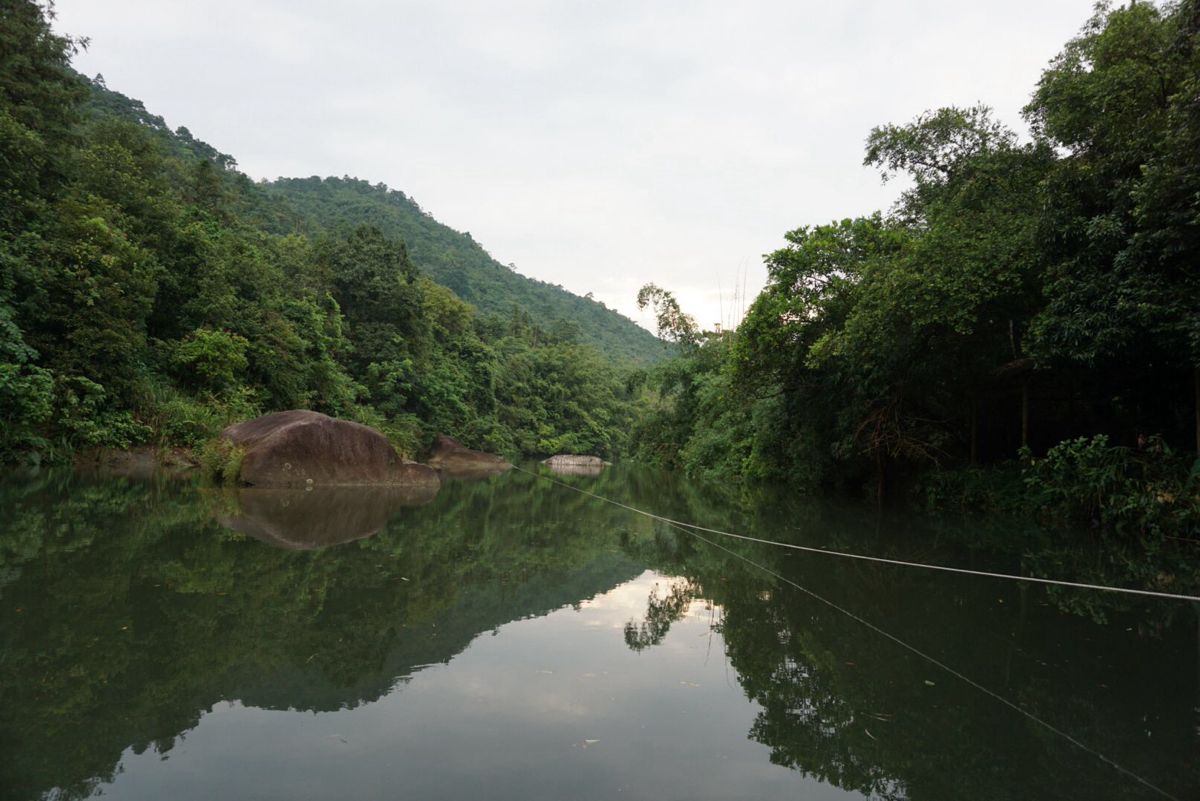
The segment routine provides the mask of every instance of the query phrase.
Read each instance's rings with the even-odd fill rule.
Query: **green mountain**
[[[281,178],[265,185],[270,195],[281,199],[324,230],[367,223],[406,243],[410,259],[425,274],[486,314],[509,315],[515,306],[529,313],[536,323],[548,328],[564,323],[576,325],[579,341],[592,345],[618,361],[645,364],[659,360],[667,353],[661,341],[627,318],[597,301],[574,294],[558,286],[524,276],[497,261],[468,233],[459,232],[437,221],[403,192],[354,178]]]
[[[308,408],[378,427],[405,453],[416,455],[438,432],[510,458],[572,452],[612,456],[624,450],[641,389],[629,374],[664,351],[652,335],[602,306],[515,274],[491,260],[477,244],[432,220],[402,194],[348,180],[257,183],[238,170],[234,159],[148,111],[143,104],[80,75],[69,64],[78,42],[53,34],[43,6],[26,0],[0,16],[0,165],[0,336],[0,461],[39,461],[94,447],[201,446],[230,422],[281,409]]]
[[[566,326],[581,343],[592,345],[618,363],[643,365],[657,362],[669,353],[661,340],[620,313],[595,300],[572,293],[562,287],[522,275],[493,258],[469,233],[456,231],[432,217],[404,192],[356,178],[283,178],[251,185],[245,175],[236,171],[236,159],[195,138],[186,127],[171,130],[163,119],[147,110],[142,102],[108,89],[101,78],[94,80],[88,105],[93,114],[120,118],[154,130],[176,157],[207,160],[227,170],[239,180],[238,195],[253,199],[251,207],[242,210],[257,218],[263,228],[279,235],[301,231],[314,236],[366,224],[406,244],[410,260],[424,274],[485,314],[511,316],[514,306],[529,315],[533,322],[547,329]]]

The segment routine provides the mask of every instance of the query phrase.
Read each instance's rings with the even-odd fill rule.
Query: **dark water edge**
[[[269,495],[204,488],[195,481],[50,473],[5,476],[0,485],[0,797],[109,798],[613,798],[1157,798],[1146,782],[1179,799],[1200,796],[1200,612],[1195,605],[918,571],[730,541],[717,548],[670,527],[520,472],[474,482],[447,482],[433,499],[358,492]],[[1186,552],[1159,554],[1153,563],[1104,556],[1092,541],[985,520],[933,520],[767,493],[748,504],[659,471],[619,466],[596,476],[556,476],[561,481],[667,516],[766,538],[944,564],[1122,583],[1167,579],[1178,589],[1195,575]],[[945,668],[1019,706],[1018,713]],[[900,640],[908,649],[849,616],[847,611]]]

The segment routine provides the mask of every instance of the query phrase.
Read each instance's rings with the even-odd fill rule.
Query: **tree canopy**
[[[811,485],[873,486],[880,494],[923,471],[1057,455],[1064,466],[1068,447],[1095,454],[1107,447],[1135,473],[1144,460],[1167,459],[1178,477],[1173,489],[1142,493],[1194,521],[1200,510],[1190,456],[1200,449],[1200,271],[1195,258],[1200,249],[1200,19],[1195,2],[1103,5],[1044,71],[1024,112],[1031,131],[1025,138],[1003,126],[985,105],[932,109],[908,123],[877,126],[867,137],[865,162],[889,178],[903,175],[909,185],[889,212],[797,228],[766,258],[768,282],[735,335],[705,338],[701,351],[659,371],[663,402],[635,439],[644,454],[714,476],[734,465],[742,475],[776,476]]]

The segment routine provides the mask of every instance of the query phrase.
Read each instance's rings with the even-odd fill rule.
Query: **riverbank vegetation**
[[[909,493],[935,506],[1020,509],[1139,535],[1197,533],[1200,513],[1200,269],[1200,6],[1185,3],[1103,5],[1044,71],[1024,112],[1030,133],[1020,138],[984,106],[940,108],[903,125],[881,125],[867,139],[865,163],[907,186],[892,210],[789,231],[784,246],[767,256],[769,282],[735,333],[701,334],[665,290],[648,286],[640,300],[655,305],[664,335],[681,343],[682,355],[652,373],[661,400],[634,432],[638,455],[700,475],[783,479],[797,486],[850,488],[885,497]]]
[[[515,456],[572,451],[611,455],[621,449],[633,415],[622,365],[660,358],[663,348],[649,333],[598,303],[524,277],[494,261],[473,239],[439,224],[401,193],[351,179],[307,179],[258,185],[236,169],[236,161],[179,128],[173,131],[140,103],[72,72],[70,59],[82,42],[53,34],[45,8],[33,2],[7,3],[0,18],[0,395],[0,461],[40,461],[92,447],[196,446],[228,422],[283,408],[311,408],[377,426],[410,454],[438,431],[474,446]]]
[[[572,452],[630,456],[722,482],[767,479],[810,490],[841,489],[946,509],[1036,511],[1047,519],[1142,535],[1194,536],[1200,519],[1200,281],[1200,10],[1187,2],[1101,7],[1043,73],[1024,112],[1029,134],[1019,137],[982,105],[942,108],[869,132],[864,162],[905,187],[893,209],[787,232],[783,246],[766,257],[769,281],[735,332],[701,332],[665,289],[647,284],[638,301],[656,312],[663,344],[599,303],[529,279],[494,261],[470,236],[442,226],[403,193],[355,179],[304,178],[255,183],[237,170],[235,160],[69,65],[80,42],[52,33],[44,6],[29,1],[9,5],[0,24],[0,194],[0,461],[38,461],[93,447],[198,446],[231,421],[285,408],[310,408],[377,426],[410,455],[438,432],[510,457]]]

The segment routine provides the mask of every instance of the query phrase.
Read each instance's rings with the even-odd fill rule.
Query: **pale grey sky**
[[[907,121],[927,108],[983,101],[1024,134],[1019,114],[1042,69],[1092,13],[1089,0],[786,2],[767,0],[554,0],[403,2],[376,0],[57,0],[58,30],[92,39],[75,66],[89,75],[103,73],[110,87],[144,101],[149,109],[234,157],[251,177],[350,175],[402,189],[442,222],[471,234],[501,262],[515,263],[520,272],[596,298],[644,323],[633,297],[647,280],[670,289],[705,328],[731,318],[733,288],[743,279],[751,299],[766,278],[761,255],[778,247],[786,230],[889,207],[898,190],[861,165],[864,139],[874,124]]]

